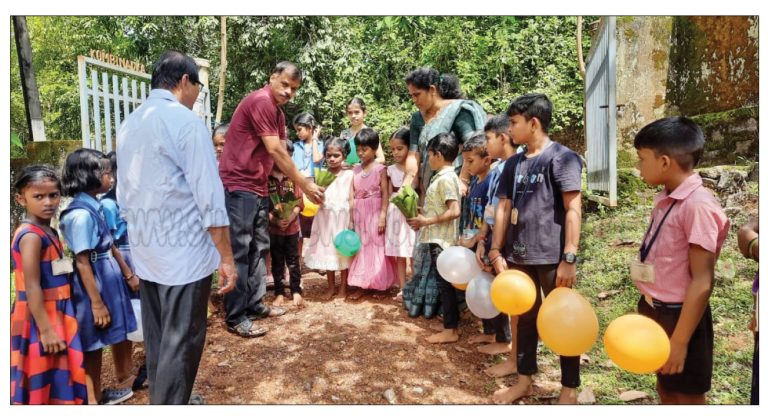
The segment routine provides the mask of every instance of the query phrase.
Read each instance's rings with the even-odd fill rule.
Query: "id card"
[[[66,257],[58,259],[51,261],[52,273],[55,276],[69,274],[73,272],[73,264],[72,259]]]
[[[495,221],[495,206],[489,204],[485,206],[483,217],[484,221],[489,224],[489,225],[494,223]]]
[[[480,232],[479,231],[478,229],[470,228],[465,228],[462,234],[461,238],[467,240],[471,239]]]
[[[516,208],[512,208],[510,214],[510,224],[512,225],[516,225],[518,221],[518,209]]]
[[[635,281],[653,284],[655,281],[655,274],[653,265],[644,263],[638,260],[633,260],[630,265],[630,275],[632,280]]]

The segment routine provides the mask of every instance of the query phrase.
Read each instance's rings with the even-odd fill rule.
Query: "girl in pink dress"
[[[396,275],[401,289],[395,299],[400,300],[402,296],[402,289],[405,284],[407,262],[412,257],[415,239],[415,231],[409,226],[403,213],[393,204],[389,203],[387,215],[385,238],[385,255],[391,258],[395,267]],[[392,195],[398,192],[399,188],[403,186],[403,181],[405,176],[404,165],[409,149],[410,139],[410,132],[408,128],[399,128],[392,136],[389,142],[390,150],[395,163],[387,167],[387,173],[389,180],[389,194]]]
[[[339,254],[334,245],[334,239],[338,233],[350,227],[350,208],[352,201],[352,186],[353,172],[342,168],[345,159],[350,150],[350,145],[345,139],[337,138],[331,138],[326,141],[325,156],[329,171],[336,175],[336,179],[325,189],[325,200],[316,213],[312,226],[310,240],[304,256],[304,264],[310,269],[327,270],[328,288],[322,297],[327,300],[333,297],[336,292],[335,279],[335,272],[340,270],[341,282],[339,297],[346,297],[347,287],[347,276],[350,259]]]
[[[352,212],[353,224],[361,240],[361,249],[355,256],[350,267],[348,282],[350,286],[356,286],[360,288],[350,295],[350,299],[359,299],[367,289],[387,290],[395,283],[395,275],[391,260],[385,256],[385,232],[389,193],[389,184],[385,166],[375,161],[375,153],[379,145],[378,133],[369,128],[362,128],[354,138],[357,153],[362,164],[353,168],[354,177],[352,190],[354,198]]]

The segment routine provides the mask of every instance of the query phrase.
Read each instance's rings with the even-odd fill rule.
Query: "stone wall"
[[[691,117],[701,126],[706,139],[703,160],[704,165],[721,164],[733,165],[744,164],[745,162],[758,160],[759,145],[758,128],[758,106],[744,107],[722,112],[704,114]]]
[[[637,156],[632,144],[635,134],[645,125],[666,115],[667,100],[666,91],[668,80],[670,43],[672,38],[674,18],[658,16],[626,16],[617,18],[616,94],[617,112],[617,167],[633,167]]]
[[[661,16],[630,16],[617,18],[617,105],[621,105],[617,112],[618,167],[633,167],[637,158],[632,144],[634,136],[643,126],[657,119],[673,115],[685,115],[693,118],[701,125],[707,139],[703,165],[733,164],[741,160],[756,160],[758,156],[758,58],[757,17],[735,16],[665,17]]]
[[[757,105],[759,96],[758,59],[758,18],[746,16],[694,16],[690,17],[676,17],[670,52],[670,72],[667,90],[670,114],[695,115],[721,112],[742,107]]]

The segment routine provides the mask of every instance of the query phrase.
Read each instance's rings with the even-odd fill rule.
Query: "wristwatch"
[[[575,264],[578,258],[576,254],[571,252],[567,252],[563,254],[561,259],[567,263],[570,264]]]

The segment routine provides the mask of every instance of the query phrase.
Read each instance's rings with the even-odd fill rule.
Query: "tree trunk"
[[[226,16],[221,16],[221,51],[220,58],[221,56],[219,79],[219,85],[217,101],[217,107],[215,119],[215,126],[218,126],[221,122],[224,103],[224,96],[226,80],[226,76],[227,60],[226,55],[227,51]]]
[[[577,16],[577,21],[576,36],[578,59],[579,72],[584,79],[586,74],[585,66],[582,49],[582,36],[583,16]]]
[[[13,16],[13,23],[17,53],[19,61],[20,73],[22,87],[29,132],[34,141],[45,141],[46,139],[39,95],[32,63],[32,50],[27,28],[25,16]]]

